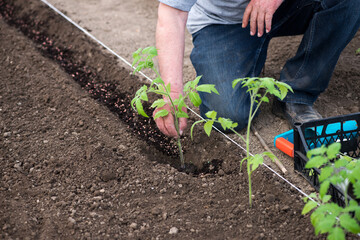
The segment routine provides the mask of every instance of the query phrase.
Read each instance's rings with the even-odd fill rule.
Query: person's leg
[[[283,102],[312,105],[317,98],[327,87],[336,64],[342,51],[354,36],[360,26],[360,4],[359,0],[301,0],[303,1],[286,0],[275,14],[273,22],[274,26],[269,37],[300,34],[304,34],[302,41],[295,56],[287,61],[281,73],[280,80],[289,84],[294,89],[294,94],[289,93]]]
[[[240,24],[234,25],[211,25],[206,27],[193,35],[194,48],[191,54],[191,59],[198,76],[202,76],[199,84],[214,84],[220,95],[204,93],[199,92],[202,100],[200,107],[200,113],[204,118],[206,112],[213,110],[217,112],[219,117],[229,118],[233,121],[239,123],[238,130],[246,127],[250,105],[250,101],[249,96],[246,92],[247,89],[241,88],[240,83],[234,90],[232,87],[232,81],[237,78],[258,76],[264,64],[267,45],[265,38],[251,37],[249,33],[249,29],[243,29]]]

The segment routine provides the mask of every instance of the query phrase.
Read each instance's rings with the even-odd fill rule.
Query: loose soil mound
[[[6,1],[0,0],[1,21],[0,74],[0,162],[0,223],[2,239],[80,239],[84,238],[101,239],[133,239],[169,239],[311,239],[313,234],[309,219],[300,215],[302,205],[301,196],[264,168],[254,175],[254,205],[252,209],[248,209],[247,182],[243,173],[238,174],[238,160],[241,156],[240,150],[236,150],[220,136],[209,139],[198,131],[194,142],[185,146],[186,153],[185,157],[198,168],[190,174],[177,172],[177,154],[171,139],[165,138],[158,132],[151,121],[139,118],[130,111],[129,101],[140,84],[139,79],[131,75],[129,70],[119,68],[115,59],[102,51],[99,47],[72,26],[39,2],[22,0]],[[176,234],[169,235],[169,231],[173,226],[178,230]]]

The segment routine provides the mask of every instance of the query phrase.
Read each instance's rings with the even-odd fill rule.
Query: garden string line
[[[121,60],[127,65],[134,69],[134,68],[131,63],[130,63],[124,58],[119,55],[114,51],[106,45],[91,34],[85,29],[79,25],[51,4],[45,0],[39,0],[41,1],[57,13],[84,33],[107,50]],[[300,193],[309,199],[315,202],[319,205],[316,201],[307,194],[300,189],[269,166],[263,162],[262,166],[263,165],[285,182],[295,189]],[[227,135],[215,127],[213,126],[214,129],[221,134],[227,139],[246,152],[246,149],[243,147],[238,143]],[[204,120],[200,115],[195,112],[195,111],[188,107],[189,110],[199,118]],[[152,83],[152,79],[150,78],[142,72],[138,72],[144,77]],[[255,156],[250,152],[248,153],[252,156]]]

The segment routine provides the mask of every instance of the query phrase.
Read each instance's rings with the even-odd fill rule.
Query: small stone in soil
[[[169,230],[169,234],[177,234],[179,232],[178,228],[174,227],[173,227]]]
[[[2,135],[6,138],[7,137],[9,137],[11,136],[11,132],[6,132]]]
[[[137,223],[131,223],[130,226],[130,228],[135,229],[137,228]]]
[[[76,223],[75,219],[74,219],[71,217],[69,217],[68,220],[71,224],[75,224]]]

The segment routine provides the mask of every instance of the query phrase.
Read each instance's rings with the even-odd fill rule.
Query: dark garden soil
[[[190,166],[186,173],[179,171],[177,152],[174,141],[160,134],[152,121],[138,117],[130,108],[130,101],[136,89],[146,81],[130,74],[131,70],[120,67],[114,57],[106,53],[86,36],[39,1],[31,0],[0,0],[0,185],[0,239],[313,239],[313,230],[308,217],[300,215],[303,205],[302,196],[262,166],[253,176],[254,206],[249,209],[246,174],[239,173],[239,161],[243,153],[218,134],[208,139],[200,130],[196,130],[194,143],[188,136],[183,137],[185,157]],[[327,102],[336,109],[326,109],[322,112],[325,116],[333,111],[343,114],[359,110],[359,58],[349,51],[345,58],[350,58],[354,65],[335,71],[335,84],[321,100],[318,106],[325,106]],[[284,57],[279,54],[279,61],[271,56],[266,70],[275,75],[274,68]],[[267,124],[267,119],[260,118],[257,123],[260,130]],[[333,99],[344,98],[344,105],[335,105]],[[293,174],[288,177],[299,183],[299,177]],[[270,115],[269,109],[264,109],[262,113]],[[272,116],[270,122],[280,121]],[[351,44],[360,46],[358,37],[356,42]],[[303,180],[300,186],[308,186]],[[341,110],[335,106],[345,106]]]

